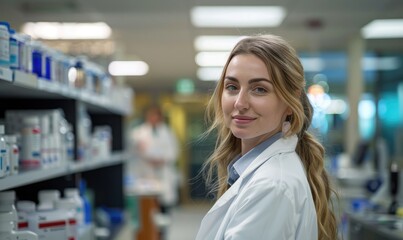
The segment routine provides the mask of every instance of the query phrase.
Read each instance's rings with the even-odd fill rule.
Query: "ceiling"
[[[193,80],[197,91],[203,92],[212,88],[213,83],[198,80],[196,74],[197,66],[194,60],[196,52],[193,46],[193,39],[199,35],[243,35],[263,33],[269,33],[281,35],[289,41],[299,51],[345,51],[351,38],[360,33],[360,28],[372,20],[382,18],[403,18],[403,0],[338,0],[334,1],[318,0],[274,0],[270,1],[256,0],[243,1],[239,0],[230,1],[226,0],[143,0],[19,0],[0,0],[0,20],[10,22],[13,27],[18,30],[22,23],[29,21],[54,21],[75,22],[104,21],[112,27],[113,33],[112,39],[115,43],[117,60],[143,60],[149,64],[150,70],[147,75],[140,77],[129,77],[125,79],[126,83],[134,88],[138,92],[157,92],[174,91],[177,80],[183,78],[189,78]],[[251,29],[247,28],[214,29],[193,27],[190,20],[190,9],[197,5],[201,6],[214,5],[223,6],[228,5],[277,5],[286,7],[287,15],[280,27]],[[368,49],[380,51],[386,50],[403,51],[403,42],[401,38],[392,40],[368,40],[365,45]]]

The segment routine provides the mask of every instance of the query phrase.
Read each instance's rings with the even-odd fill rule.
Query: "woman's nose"
[[[247,92],[241,90],[237,96],[234,106],[235,108],[239,110],[248,109],[249,107],[249,101]]]

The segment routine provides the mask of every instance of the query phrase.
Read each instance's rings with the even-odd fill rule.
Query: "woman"
[[[172,207],[177,203],[178,197],[178,178],[175,166],[179,152],[177,139],[171,128],[165,123],[163,113],[159,106],[153,105],[146,110],[144,123],[133,129],[132,134],[132,140],[135,149],[141,162],[141,168],[138,166],[132,166],[141,169],[141,175],[157,179],[161,183],[162,191],[159,200],[162,213],[169,213]]]
[[[288,239],[310,240],[315,239],[337,239],[337,229],[335,217],[329,207],[331,191],[327,175],[323,167],[324,149],[308,131],[312,118],[312,108],[304,90],[305,84],[303,68],[294,49],[280,37],[269,35],[246,38],[240,41],[231,52],[219,81],[207,108],[207,117],[212,123],[209,133],[216,130],[218,134],[216,149],[208,161],[209,181],[215,174],[218,179],[217,190],[219,199],[203,219],[196,240],[213,240],[229,239],[233,240]]]

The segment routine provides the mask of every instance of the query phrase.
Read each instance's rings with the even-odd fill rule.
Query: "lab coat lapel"
[[[235,198],[238,194],[243,183],[247,178],[249,176],[265,162],[275,155],[281,153],[285,152],[294,151],[298,140],[296,136],[294,136],[287,138],[282,138],[278,140],[260,154],[245,171],[235,183],[221,196],[210,210],[203,219],[196,240],[207,239],[214,239],[221,226],[222,222],[225,217],[227,212]]]
[[[269,159],[275,155],[282,153],[295,151],[298,140],[298,136],[294,135],[287,138],[280,138],[269,147],[264,150],[248,167],[241,175],[239,180],[243,181],[246,178],[262,165],[264,163],[269,160]]]
[[[237,182],[235,182],[217,201],[214,205],[209,212],[212,212],[226,205],[231,203],[233,199],[238,193],[240,184]]]
[[[202,221],[202,223],[197,236],[196,240],[214,239],[221,226],[223,220],[227,212],[239,190],[239,185],[238,180],[220,197],[214,205],[205,216]]]
[[[269,147],[262,152],[251,164],[234,184],[220,197],[212,208],[209,212],[210,213],[231,203],[234,198],[238,193],[241,185],[245,178],[255,171],[256,169],[273,156],[277,154],[286,152],[295,151],[296,146],[298,139],[296,135],[294,135],[287,138],[281,138],[275,142]]]

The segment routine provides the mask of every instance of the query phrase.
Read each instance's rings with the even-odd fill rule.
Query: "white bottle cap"
[[[36,116],[28,116],[23,119],[23,123],[26,125],[32,126],[34,125],[38,125],[38,127],[40,122],[38,117]]]
[[[62,198],[64,199],[59,199],[59,200],[55,202],[55,208],[58,209],[69,209],[67,210],[75,209],[76,207],[75,203],[72,199],[68,199]]]
[[[74,197],[79,196],[79,192],[77,188],[67,188],[65,189],[64,190],[64,195],[66,198],[70,198]]]
[[[60,192],[58,190],[50,189],[48,190],[40,190],[38,193],[38,198],[39,202],[54,202],[60,199]]]
[[[2,191],[4,192],[0,192],[0,201],[10,201],[14,202],[16,198],[16,195],[15,191]]]
[[[5,126],[4,125],[0,125],[0,134],[5,134]]]
[[[29,201],[26,200],[22,201],[17,201],[16,206],[17,210],[23,212],[35,212],[36,206],[36,205],[33,201]]]

